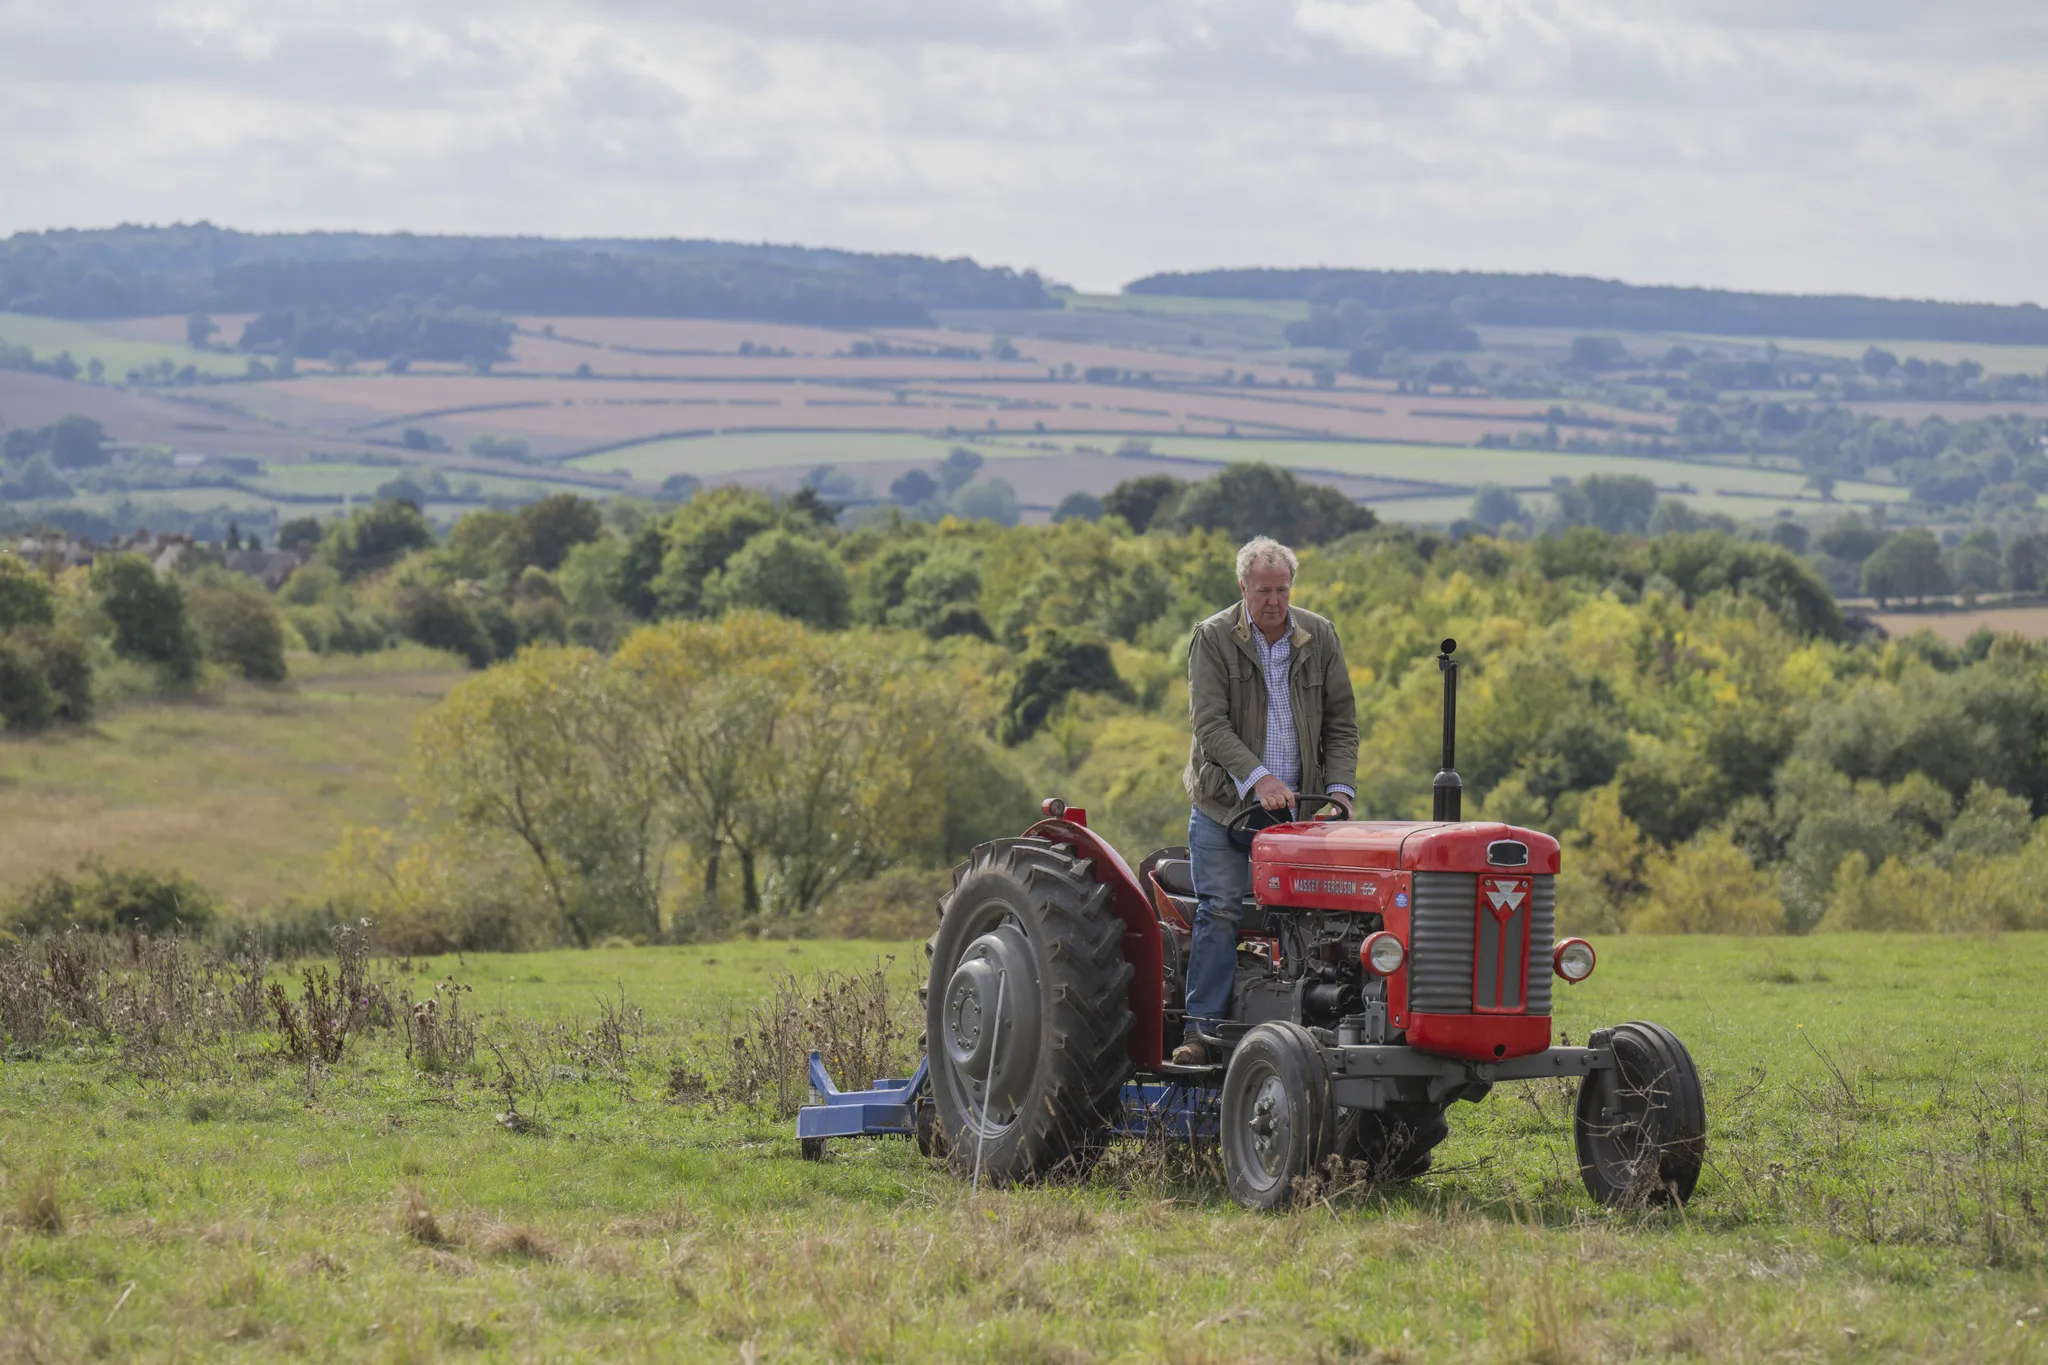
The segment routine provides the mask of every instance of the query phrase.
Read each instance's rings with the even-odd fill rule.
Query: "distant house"
[[[309,551],[263,550],[222,551],[195,542],[190,536],[171,533],[151,533],[145,527],[130,536],[117,536],[103,545],[59,531],[30,532],[0,542],[0,548],[9,548],[30,562],[53,571],[90,566],[99,554],[132,553],[147,559],[160,577],[175,572],[188,554],[198,550],[216,557],[226,569],[258,579],[268,589],[275,592],[294,571],[310,559]]]
[[[305,552],[277,550],[240,550],[226,552],[223,565],[231,571],[257,578],[271,591],[276,591],[309,557]]]
[[[22,534],[7,545],[24,559],[41,567],[57,571],[91,565],[96,549],[90,541],[61,531],[45,531]]]

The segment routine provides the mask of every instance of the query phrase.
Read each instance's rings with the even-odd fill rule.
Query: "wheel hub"
[[[1269,1074],[1261,1079],[1253,1093],[1247,1124],[1250,1130],[1252,1152],[1260,1168],[1269,1177],[1279,1177],[1285,1165],[1291,1137],[1291,1113],[1284,1086],[1278,1076]]]
[[[978,1109],[984,1108],[991,1126],[1006,1123],[1014,1116],[1019,1099],[1027,1089],[1039,1059],[1040,988],[1031,945],[1019,926],[1007,922],[978,937],[967,947],[948,982],[944,997],[940,1043],[946,1060],[967,1087]]]

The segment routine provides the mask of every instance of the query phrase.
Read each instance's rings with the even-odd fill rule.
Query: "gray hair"
[[[1246,584],[1252,571],[1260,566],[1285,566],[1291,581],[1298,575],[1298,561],[1294,551],[1270,537],[1261,536],[1253,539],[1240,548],[1236,556],[1236,574],[1240,586]]]

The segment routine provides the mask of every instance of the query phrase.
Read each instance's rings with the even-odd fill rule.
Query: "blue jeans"
[[[1186,1015],[1190,1028],[1211,1025],[1227,1017],[1236,970],[1237,932],[1243,911],[1242,902],[1250,880],[1250,854],[1232,844],[1225,827],[1197,809],[1191,811],[1188,840],[1197,905],[1186,982]]]

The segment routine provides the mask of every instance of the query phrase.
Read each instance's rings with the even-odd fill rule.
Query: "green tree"
[[[2048,534],[2032,532],[2014,537],[2006,549],[2006,572],[2012,589],[2017,592],[2028,593],[2040,592],[2048,583]]]
[[[55,619],[55,593],[50,581],[13,551],[0,550],[0,635],[25,625],[51,625]]]
[[[660,529],[660,567],[647,585],[657,613],[669,616],[698,616],[706,611],[704,596],[707,580],[756,535],[778,524],[777,510],[767,495],[754,490],[729,486],[710,489],[676,511]],[[629,572],[638,567],[636,557],[629,555]]]
[[[1624,344],[1618,338],[1602,336],[1578,336],[1572,341],[1567,362],[1569,366],[1590,371],[1599,371],[1623,368],[1631,364],[1632,360]]]
[[[417,506],[407,501],[383,500],[368,508],[358,510],[346,521],[329,527],[322,542],[321,555],[348,581],[364,574],[387,569],[410,552],[434,545],[433,529]]]
[[[892,482],[889,491],[893,501],[904,507],[916,507],[936,497],[940,491],[938,482],[927,471],[920,469],[911,469]]]
[[[1948,557],[1951,580],[1958,589],[1967,593],[1998,591],[2004,584],[2003,564],[1997,534],[1988,527],[1979,527],[1968,534],[1951,550]]]
[[[56,718],[57,698],[34,651],[16,634],[0,636],[0,731],[31,732],[45,728]]]
[[[209,315],[202,313],[193,313],[186,318],[186,332],[187,344],[196,349],[210,349],[212,338],[221,330]]]
[[[240,575],[214,570],[191,582],[188,598],[190,615],[205,656],[253,682],[278,683],[287,679],[282,620],[275,600],[252,580]]]
[[[1096,521],[1105,513],[1102,499],[1084,491],[1077,491],[1066,495],[1054,511],[1053,520],[1056,524],[1072,520]]]
[[[416,580],[399,586],[390,594],[395,626],[402,636],[421,644],[461,655],[472,668],[482,669],[517,646],[516,633],[503,649],[475,604],[449,585]]]
[[[505,571],[514,576],[530,565],[549,572],[558,569],[573,547],[596,539],[603,531],[602,511],[596,503],[569,493],[556,493],[520,509],[514,516],[512,536],[506,548]]]
[[[323,526],[319,519],[314,517],[304,517],[285,521],[278,528],[276,544],[280,551],[311,551],[319,545],[323,532]]]
[[[1164,524],[1190,486],[1187,482],[1167,475],[1147,475],[1121,482],[1103,498],[1104,515],[1122,517],[1134,532],[1145,533],[1157,519]]]
[[[189,619],[182,590],[176,579],[160,579],[146,560],[128,553],[102,557],[93,564],[91,579],[100,607],[113,626],[113,648],[118,656],[158,667],[171,682],[184,683],[196,676],[201,658],[201,647]]]
[[[1232,465],[1186,491],[1173,515],[1180,527],[1219,529],[1239,543],[1264,534],[1294,545],[1319,544],[1352,532],[1371,529],[1378,521],[1369,509],[1356,505],[1332,488],[1305,483],[1288,470],[1266,463],[1246,462]]]
[[[614,932],[659,936],[661,895],[669,837],[659,817],[659,794],[642,714],[625,704],[613,670],[593,651],[538,645],[508,664],[462,683],[420,724],[413,784],[421,805],[484,837],[509,840],[529,858],[560,933],[582,947]]]
[[[1000,526],[1016,526],[1020,520],[1022,512],[1021,504],[1012,485],[1002,478],[992,478],[960,488],[953,496],[954,511],[965,519],[990,521]]]
[[[981,576],[971,548],[955,541],[941,546],[919,562],[903,581],[899,603],[887,614],[888,623],[921,630],[935,639],[950,634],[988,635],[988,628],[973,604],[981,589]]]
[[[984,462],[983,457],[978,453],[965,447],[954,446],[937,468],[937,477],[945,493],[949,495],[956,493],[970,482],[980,470]]]
[[[847,625],[850,593],[846,570],[824,546],[782,529],[771,529],[754,536],[706,583],[703,596],[708,610],[760,609],[816,627],[834,629]]]
[[[1527,522],[1528,516],[1520,500],[1513,491],[1496,484],[1487,483],[1479,486],[1470,504],[1469,514],[1472,520],[1494,531],[1511,522]]]
[[[1864,560],[1861,577],[1864,592],[1877,599],[1881,608],[1892,598],[1913,597],[1922,601],[1929,595],[1946,593],[1953,588],[1949,573],[1943,561],[1941,546],[1932,533],[1922,528],[1913,528],[1890,537]]]
[[[469,512],[455,521],[436,557],[446,573],[453,578],[480,581],[498,576],[510,578],[506,568],[513,557],[510,547],[515,535],[515,514],[505,509],[490,508]]]
[[[1884,541],[1884,532],[1872,526],[1856,513],[1850,512],[1834,522],[1819,536],[1818,545],[1822,552],[1834,558],[1859,567]]]
[[[59,468],[81,468],[105,464],[109,457],[104,448],[105,432],[100,423],[82,416],[73,415],[62,418],[51,429],[50,455]]]
[[[1052,631],[1021,660],[999,728],[1004,743],[1015,745],[1028,739],[1040,729],[1064,700],[1075,692],[1101,693],[1128,700],[1131,694],[1128,686],[1117,673],[1108,647],[1100,641]]]
[[[1604,475],[1594,474],[1580,481],[1578,486],[1588,502],[1588,519],[1592,525],[1611,534],[1644,535],[1657,501],[1656,486],[1650,479],[1632,475]]]

